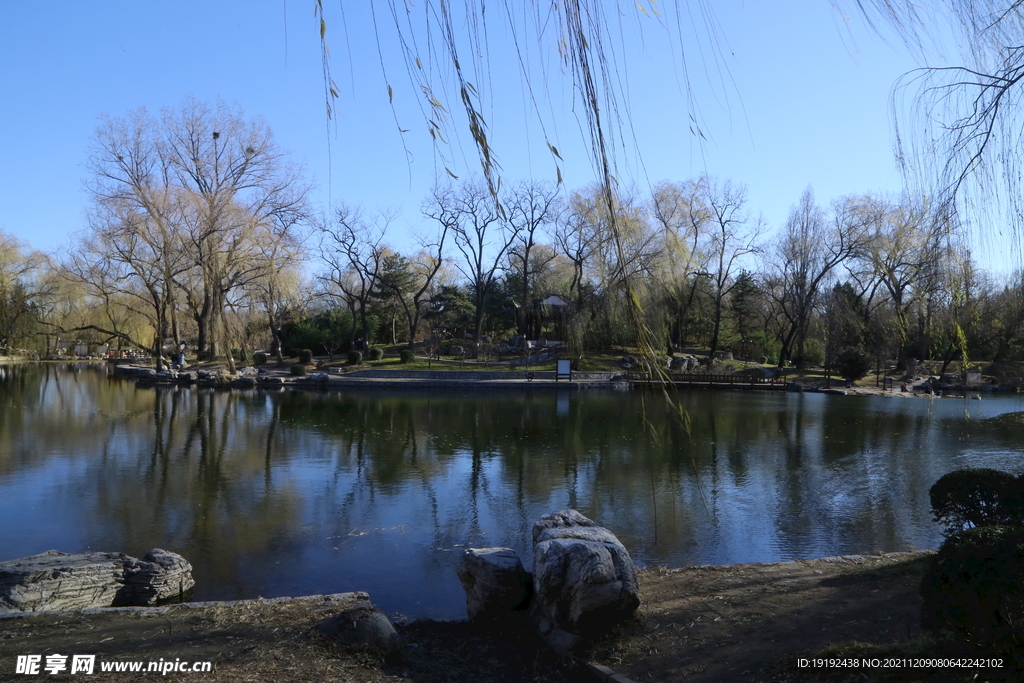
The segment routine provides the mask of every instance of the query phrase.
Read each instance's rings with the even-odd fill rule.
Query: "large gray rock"
[[[374,606],[366,605],[345,610],[323,621],[317,626],[317,630],[324,635],[338,639],[348,644],[371,646],[388,653],[396,651],[401,647],[402,641],[387,616]]]
[[[70,610],[100,607],[150,605],[183,594],[195,585],[190,564],[179,555],[160,549],[152,549],[140,560],[121,553],[95,553],[67,554],[52,550],[36,555],[0,563],[0,612],[23,611]]]
[[[534,527],[534,564],[533,568],[535,603],[533,612],[542,633],[549,638],[573,634],[592,636],[632,616],[639,605],[639,586],[636,568],[625,548],[611,532],[574,510],[564,510],[543,516]]]
[[[506,614],[511,610],[523,608],[530,597],[531,576],[524,568],[515,551],[509,548],[466,549],[456,569],[467,596],[467,613],[470,620],[496,618]]]

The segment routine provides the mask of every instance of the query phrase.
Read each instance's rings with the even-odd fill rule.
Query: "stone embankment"
[[[557,379],[555,371],[413,371],[365,369],[342,373],[336,368],[296,377],[285,371],[245,369],[237,376],[203,370],[176,371],[166,370],[159,372],[148,366],[116,365],[114,371],[115,375],[135,379],[142,385],[193,385],[221,388],[260,388],[269,389],[286,387],[316,389],[365,388],[499,388],[522,387],[559,388],[628,388],[629,384],[620,374],[608,372],[573,372],[570,379]]]

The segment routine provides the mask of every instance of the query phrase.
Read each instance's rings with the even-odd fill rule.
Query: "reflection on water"
[[[533,520],[551,510],[572,506],[614,530],[639,562],[675,565],[742,562],[932,547],[942,538],[928,511],[928,488],[943,472],[970,464],[1021,471],[1020,438],[986,428],[981,419],[1023,409],[1020,398],[915,400],[770,393],[694,392],[679,396],[692,419],[689,435],[676,426],[660,396],[635,392],[279,392],[136,388],[131,382],[109,378],[103,366],[38,364],[0,367],[0,560],[47,551],[117,550],[138,556],[154,546],[179,552],[195,565],[196,599],[225,599],[365,590],[386,610],[439,618],[462,617],[464,598],[453,567],[463,546],[507,545],[525,555]]]

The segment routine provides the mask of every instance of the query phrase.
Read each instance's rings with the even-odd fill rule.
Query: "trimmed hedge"
[[[296,351],[298,362],[302,364],[310,364],[312,361],[312,351],[309,349],[300,349]]]
[[[297,376],[303,376],[307,374],[307,370],[306,365],[299,363],[293,364],[290,368],[291,374]]]
[[[256,366],[262,366],[267,364],[268,360],[268,356],[266,353],[258,352],[253,354],[253,364]]]
[[[404,349],[399,352],[400,363],[405,364],[412,363],[415,359],[415,355],[413,350],[409,349]]]
[[[362,361],[362,352],[353,350],[348,352],[347,357],[347,361],[349,365],[359,365]]]
[[[383,359],[384,355],[384,350],[379,347],[374,347],[368,350],[368,359],[371,361],[379,361]]]

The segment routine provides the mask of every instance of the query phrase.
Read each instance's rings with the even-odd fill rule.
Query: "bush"
[[[349,365],[359,365],[362,361],[362,352],[353,350],[348,352],[347,357],[347,361]]]
[[[383,359],[384,355],[384,350],[379,347],[374,347],[368,350],[368,359],[371,361],[379,361]]]
[[[846,347],[839,354],[836,361],[836,368],[842,377],[851,379],[855,381],[860,379],[867,375],[871,370],[874,364],[874,359],[861,347]]]
[[[985,653],[1010,655],[1020,663],[1019,657],[1024,653],[1024,547],[1024,528],[1017,526],[985,526],[960,532],[947,538],[931,563],[922,580],[922,627],[931,631],[949,631]]]
[[[807,339],[804,345],[803,355],[799,362],[805,367],[818,366],[822,366],[825,361],[825,346],[819,339]]]
[[[309,349],[300,349],[296,351],[298,362],[302,364],[310,364],[312,361],[312,351]]]
[[[404,349],[400,351],[399,357],[402,364],[406,364],[411,363],[415,360],[415,354],[413,350],[409,349]]]
[[[292,375],[299,376],[304,376],[307,372],[307,367],[303,364],[299,363],[297,364],[293,364],[290,369]]]
[[[268,354],[260,352],[253,353],[253,364],[256,366],[262,366],[267,364],[268,360]]]
[[[1021,487],[1016,477],[1008,473],[987,468],[957,470],[946,474],[936,481],[929,491],[931,507],[935,520],[946,525],[946,533],[955,533],[966,529],[1004,523],[1020,517],[1012,508],[1017,507],[1021,498],[1017,490]]]

